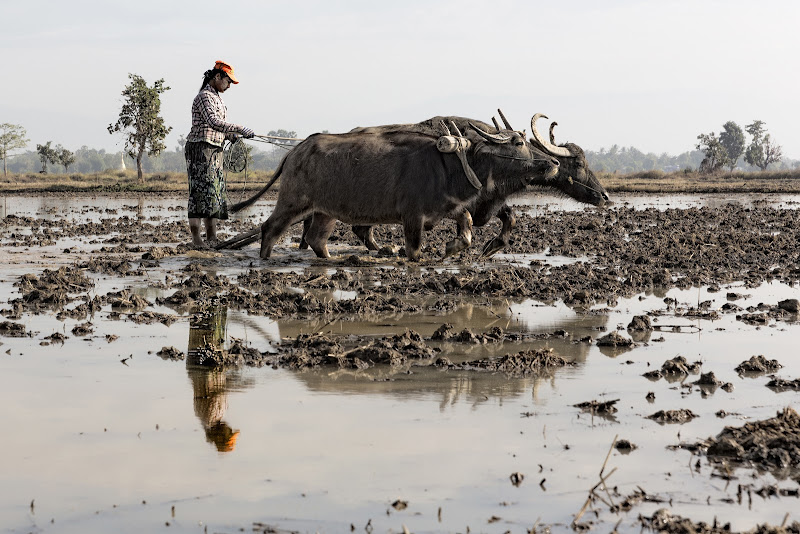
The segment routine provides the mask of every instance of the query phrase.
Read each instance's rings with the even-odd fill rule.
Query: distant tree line
[[[127,169],[136,169],[136,160],[125,151],[109,152],[83,146],[73,153],[58,145],[51,149],[52,142],[49,141],[43,145],[37,145],[37,151],[28,151],[15,155],[10,155],[7,161],[7,171],[13,173],[37,173],[43,170],[53,173],[96,173],[121,169],[123,160]],[[142,156],[142,170],[146,173],[171,172],[186,172],[186,167],[183,149],[186,140],[182,135],[173,150],[162,151],[158,156],[150,156],[145,152]],[[259,145],[246,140],[250,152],[247,165],[248,171],[260,170],[265,171],[274,170],[286,153],[286,149],[267,144]],[[268,135],[283,137],[297,137],[296,132],[284,130],[269,131]]]
[[[597,172],[628,174],[638,172],[658,170],[658,171],[671,172],[688,169],[697,169],[704,156],[700,151],[693,151],[674,156],[664,153],[657,155],[653,153],[645,153],[633,147],[622,147],[614,145],[608,149],[602,148],[598,151],[586,150],[585,154],[590,167]]]
[[[24,149],[29,141],[22,125],[0,124],[0,157],[3,161],[4,170],[14,173],[55,172],[97,173],[136,167],[141,182],[144,173],[173,172],[185,172],[184,147],[186,140],[182,134],[174,150],[168,150],[164,141],[172,128],[166,125],[160,114],[160,95],[169,89],[160,78],[151,87],[139,75],[129,74],[130,83],[122,91],[124,102],[116,122],[108,125],[109,134],[123,133],[125,142],[123,151],[111,153],[83,146],[74,153],[59,145],[51,147],[52,141],[37,145],[36,150],[12,155],[12,151]],[[726,122],[718,137],[714,132],[698,135],[696,149],[679,155],[644,153],[635,148],[616,145],[596,151],[586,151],[586,159],[594,171],[626,174],[649,171],[677,172],[686,171],[715,172],[724,168],[751,171],[769,167],[778,170],[800,167],[800,162],[783,158],[782,149],[767,132],[763,121],[755,120],[743,130],[733,121]],[[247,140],[246,149],[247,170],[273,171],[294,142],[288,141],[280,142],[285,146],[261,145]],[[280,129],[269,132],[269,136],[294,138],[298,135],[293,131]],[[745,130],[751,137],[750,144],[746,141]]]

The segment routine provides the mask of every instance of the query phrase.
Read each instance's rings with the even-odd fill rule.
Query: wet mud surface
[[[619,368],[630,367],[637,405],[601,388],[588,390],[565,406],[587,424],[620,425],[620,418],[636,416],[638,427],[671,426],[676,432],[708,417],[700,410],[680,404],[683,398],[699,404],[714,395],[733,399],[741,381],[763,380],[774,394],[792,395],[800,390],[800,378],[780,375],[783,355],[754,355],[738,364],[708,368],[704,354],[680,354],[643,368],[637,355],[671,336],[694,336],[726,319],[755,335],[765,329],[789,329],[798,321],[798,299],[786,297],[753,304],[748,294],[768,282],[793,288],[800,279],[800,212],[768,205],[727,203],[713,208],[639,209],[621,204],[608,209],[536,213],[519,212],[511,244],[499,258],[480,262],[478,258],[483,243],[500,230],[497,224],[477,229],[473,247],[454,259],[438,260],[455,231],[448,223],[424,235],[423,261],[414,263],[395,253],[403,244],[400,227],[376,227],[376,240],[386,248],[370,254],[345,225],[338,224],[330,240],[333,259],[316,259],[310,251],[298,251],[299,225],[276,248],[273,258],[261,261],[253,251],[208,251],[189,248],[188,225],[178,217],[142,214],[141,205],[113,211],[87,207],[88,221],[71,221],[49,216],[6,215],[0,223],[4,259],[19,267],[4,275],[9,297],[0,304],[0,342],[26,338],[52,350],[76,339],[113,346],[121,342],[105,325],[126,323],[156,329],[187,321],[190,329],[189,349],[153,342],[146,352],[164,365],[186,365],[196,389],[195,409],[208,441],[221,452],[233,450],[239,431],[213,416],[216,379],[228,372],[282,370],[317,385],[327,377],[353,376],[365,382],[411,384],[435,374],[437,380],[490,375],[498,380],[548,382],[567,370],[580,371],[587,350],[596,348]],[[662,442],[672,453],[707,459],[714,475],[732,479],[745,468],[778,480],[772,497],[790,499],[800,483],[800,416],[789,406],[774,417],[727,427],[716,436],[690,443]],[[587,329],[555,327],[525,330],[501,324],[479,327],[447,322],[467,301],[488,316],[532,301],[542,306],[561,306],[584,318],[614,316],[621,302],[634,302],[638,296],[701,288],[715,299],[694,302],[666,297],[629,317]],[[545,517],[530,532],[612,526],[626,517],[628,527],[673,532],[731,532],[720,523],[695,522],[663,509],[636,515],[642,506],[666,506],[658,486],[621,493],[615,487],[611,506],[604,506],[601,491],[589,493],[594,513],[573,522]],[[267,342],[225,336],[225,314],[232,313],[305,327]],[[396,325],[407,316],[427,317],[425,331],[395,326],[392,334],[355,333],[360,323]],[[513,472],[513,487],[547,486],[546,476]],[[253,221],[238,219],[221,223],[222,238],[249,230]],[[798,532],[798,522],[772,527],[763,522],[747,532]],[[624,455],[640,454],[641,443],[615,439],[613,449]],[[60,331],[38,325],[35,317],[52,317],[64,325]],[[649,407],[673,391],[672,406]],[[405,500],[392,503],[392,513],[405,512]],[[538,411],[528,410],[522,416],[535,420]],[[581,482],[581,492],[596,482],[588,479]],[[119,359],[127,367],[137,355]],[[786,504],[787,513],[798,504],[794,499]],[[51,266],[36,268],[44,257]]]

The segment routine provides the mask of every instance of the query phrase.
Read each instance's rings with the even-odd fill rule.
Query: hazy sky
[[[73,150],[83,145],[114,151],[122,149],[122,136],[108,134],[106,127],[118,117],[128,73],[142,75],[150,84],[161,77],[171,89],[162,96],[162,115],[173,130],[166,141],[170,150],[190,127],[190,105],[206,71],[219,58],[233,65],[240,82],[224,94],[229,120],[265,133],[276,129],[295,130],[301,137],[322,130],[341,132],[359,126],[420,121],[435,115],[460,115],[488,121],[499,106],[516,129],[529,129],[530,116],[539,111],[558,121],[557,141],[572,141],[591,151],[616,144],[673,156],[694,148],[698,133],[718,132],[729,119],[742,126],[761,119],[789,158],[800,159],[799,103],[800,3],[795,0],[671,0],[649,1],[618,0],[526,1],[293,1],[253,0],[223,1],[0,0],[0,48],[5,68],[0,90],[0,121],[25,126],[31,145],[52,141]]]

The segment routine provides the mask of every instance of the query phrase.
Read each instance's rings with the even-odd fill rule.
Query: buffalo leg
[[[261,227],[261,239],[260,258],[266,258],[270,257],[273,247],[276,242],[285,232],[291,225],[300,220],[305,216],[309,214],[309,210],[297,207],[286,208],[277,207]]]
[[[406,255],[409,260],[414,261],[419,261],[421,254],[421,247],[423,232],[423,221],[420,219],[414,219],[412,220],[404,220],[403,225],[405,241]]]
[[[311,226],[313,216],[307,217],[303,220],[303,230],[299,245],[299,249],[303,250],[308,249],[309,245],[306,239],[309,229]]]
[[[318,257],[325,258],[330,258],[327,246],[327,241],[335,226],[336,218],[317,212],[312,215],[310,224],[304,232],[304,241],[308,244]],[[304,222],[304,230],[305,228],[305,220]],[[310,220],[307,217],[306,221]]]
[[[464,210],[456,217],[457,231],[457,237],[447,243],[444,258],[455,254],[467,248],[471,245],[472,237],[472,230],[473,224],[472,217],[469,211]]]
[[[508,245],[511,232],[515,225],[516,220],[511,209],[508,205],[505,205],[498,211],[497,216],[502,222],[502,227],[500,233],[485,245],[480,256],[482,258],[488,258],[504,248]]]
[[[374,238],[373,230],[373,226],[352,225],[352,230],[354,233],[362,242],[368,249],[374,251],[379,250],[379,247],[377,243]]]

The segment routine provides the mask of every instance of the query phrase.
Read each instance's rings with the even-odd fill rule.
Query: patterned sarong
[[[222,148],[205,142],[187,142],[185,146],[185,155],[187,167],[189,185],[188,218],[205,218],[228,219],[227,193],[223,170]]]

